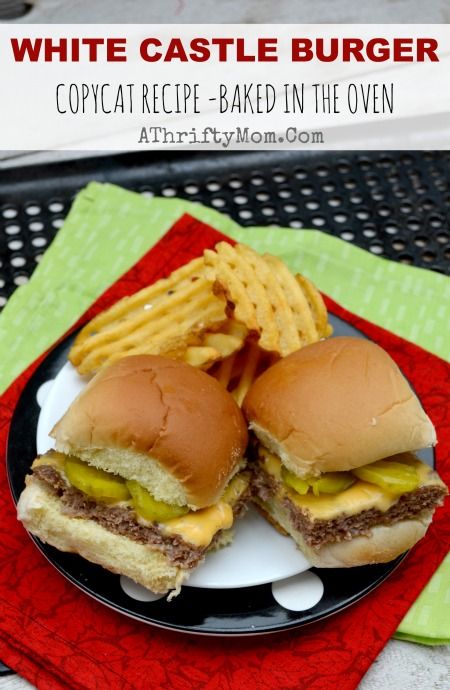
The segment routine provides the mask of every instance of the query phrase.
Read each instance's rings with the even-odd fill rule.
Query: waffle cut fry
[[[182,359],[193,366],[204,369],[208,369],[213,364],[230,356],[238,351],[244,346],[246,337],[248,333],[246,327],[230,318],[226,323],[222,324],[220,332],[206,332],[202,335],[200,344],[187,347]],[[167,353],[168,356],[177,357],[176,353]]]
[[[213,250],[205,250],[204,256],[193,260],[165,278],[120,301],[94,318],[80,331],[68,356],[80,374],[92,375],[122,357],[138,354],[162,355],[183,361],[209,372],[225,385],[240,404],[253,379],[275,360],[331,334],[325,305],[320,294],[309,280],[300,275],[294,276],[280,259],[268,254],[262,256],[245,245],[219,242]]]
[[[81,374],[92,374],[124,356],[136,354],[167,354],[182,359],[189,347],[201,345],[203,333],[217,330],[228,321],[225,311],[225,302],[213,293],[211,283],[205,278],[203,258],[192,261],[171,274],[167,279],[161,280],[129,297],[124,298],[107,310],[99,314],[80,331],[68,357]]]
[[[325,338],[330,336],[333,331],[332,327],[328,321],[328,313],[321,294],[309,280],[304,276],[300,274],[296,274],[296,280],[303,291],[308,301],[311,310],[313,314],[318,334],[320,338]]]
[[[326,308],[321,296],[312,283],[302,276],[295,277],[281,260],[268,254],[262,256],[245,245],[238,244],[234,247],[224,241],[216,245],[215,251],[206,250],[204,254],[207,270],[206,274],[213,283],[215,293],[226,298],[229,309],[236,320],[242,322],[249,330],[250,338],[256,341],[260,349],[285,356],[296,350],[331,334],[331,328],[328,323]]]
[[[255,344],[251,342],[247,342],[244,348],[237,353],[235,353],[214,366],[208,373],[215,377],[232,395],[239,406],[241,406],[246,394],[254,380],[258,376],[266,369],[278,359],[277,355],[270,354],[262,350]]]

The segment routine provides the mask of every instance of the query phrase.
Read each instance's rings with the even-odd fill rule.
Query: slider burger
[[[291,536],[313,565],[319,567],[348,567],[390,561],[414,545],[425,533],[436,507],[442,503],[447,490],[437,473],[417,458],[412,451],[435,445],[435,430],[405,378],[388,354],[375,344],[361,338],[335,337],[308,346],[286,357],[267,370],[254,382],[245,399],[243,408],[257,441],[255,445],[254,480],[255,502],[269,520]]]
[[[242,471],[247,443],[247,429],[240,410],[229,393],[213,377],[184,363],[156,356],[143,355],[123,358],[95,376],[52,430],[56,448],[35,460],[18,503],[18,517],[31,533],[62,551],[75,552],[113,572],[126,575],[154,592],[178,591],[194,567],[200,563],[209,549],[217,548],[230,542],[233,520],[244,511],[249,492],[249,473]]]

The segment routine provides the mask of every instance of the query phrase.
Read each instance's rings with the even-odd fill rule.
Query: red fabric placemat
[[[159,688],[219,690],[240,688],[262,690],[274,689],[349,690],[357,686],[362,676],[387,641],[450,547],[449,506],[439,509],[426,537],[413,549],[402,564],[381,586],[355,605],[323,621],[288,632],[268,636],[227,639],[190,636],[160,629],[131,620],[97,603],[68,582],[45,560],[17,521],[9,491],[4,460],[0,467],[0,505],[2,517],[0,524],[0,658],[39,688],[53,690],[68,688],[90,689],[118,688],[142,690]],[[437,467],[444,480],[450,484],[450,412],[448,402],[450,366],[438,358],[347,311],[329,299],[327,303],[330,310],[358,328],[390,353],[410,380],[438,430]],[[116,283],[103,294],[82,318],[81,323],[126,294],[130,294],[163,276],[223,238],[218,232],[188,216],[183,216],[159,243]],[[22,390],[44,355],[16,380],[0,399],[0,450],[4,455],[11,416]]]

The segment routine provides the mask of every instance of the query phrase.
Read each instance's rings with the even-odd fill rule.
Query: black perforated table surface
[[[380,256],[450,274],[449,185],[450,152],[326,153],[272,152],[144,153],[122,154],[11,169],[0,171],[0,311],[17,286],[26,282],[62,224],[76,193],[91,180],[112,182],[147,195],[177,196],[206,204],[228,214],[242,225],[279,225],[294,228],[316,228],[358,245]]]

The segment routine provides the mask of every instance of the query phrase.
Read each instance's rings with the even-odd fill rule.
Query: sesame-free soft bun
[[[215,503],[231,477],[238,468],[247,444],[247,428],[239,408],[229,393],[211,376],[186,364],[171,359],[148,355],[139,355],[121,359],[94,377],[51,432],[59,451],[75,456],[96,467],[137,481],[157,499],[172,504],[201,508]]]
[[[32,477],[28,477],[26,487],[22,493],[18,503],[18,518],[26,528],[41,539],[44,543],[48,543],[61,551],[77,553],[88,560],[116,573],[125,575],[152,591],[164,593],[171,589],[177,591],[189,575],[189,571],[169,561],[163,553],[120,534],[114,533],[95,521],[88,519],[73,518],[65,512],[60,500],[41,482]]]
[[[415,450],[434,445],[436,438],[434,427],[422,408],[415,394],[395,363],[383,349],[366,339],[351,337],[335,337],[305,347],[281,360],[267,370],[254,382],[245,399],[243,408],[251,428],[264,446],[279,456],[283,464],[300,477],[317,476],[322,472],[349,470],[402,452]]]

